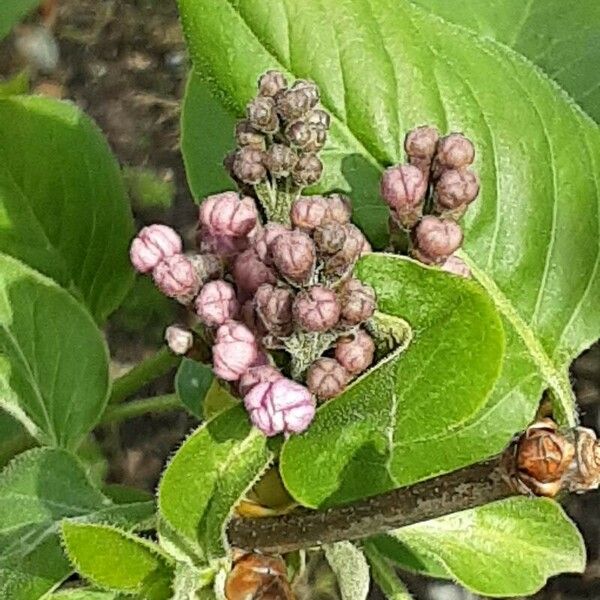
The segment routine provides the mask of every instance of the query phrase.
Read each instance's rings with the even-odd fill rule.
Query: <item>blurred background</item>
[[[0,44],[0,79],[10,79],[23,90],[73,101],[97,122],[123,166],[138,227],[157,221],[168,223],[191,238],[197,213],[186,182],[183,162],[179,149],[179,115],[189,66],[174,0],[49,0]],[[89,459],[99,477],[153,491],[166,458],[195,423],[192,418],[182,412],[142,417],[119,426],[103,428]],[[112,369],[115,377],[157,350],[166,325],[184,317],[174,304],[156,292],[148,278],[140,278],[122,307],[111,318],[106,332],[114,359]],[[535,597],[540,600],[600,599],[600,492],[567,498],[564,506],[583,532],[589,555],[587,570],[582,576],[563,575],[550,581]],[[600,347],[596,345],[574,362],[572,376],[584,425],[600,431]],[[402,576],[417,600],[469,600],[478,598],[451,584],[406,573]],[[144,396],[169,392],[172,388],[172,373],[141,391]],[[371,592],[372,599],[384,598],[375,589]]]

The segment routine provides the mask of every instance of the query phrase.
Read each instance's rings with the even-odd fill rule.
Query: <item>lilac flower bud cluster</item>
[[[408,235],[411,255],[423,263],[440,265],[444,270],[467,278],[471,273],[463,261],[453,254],[462,246],[463,233],[457,222],[478,195],[480,186],[478,176],[469,168],[475,158],[474,144],[461,133],[452,133],[441,138],[436,127],[421,126],[407,133],[404,146],[408,157],[408,164],[395,165],[385,171],[381,180],[381,196],[390,208],[390,225],[393,231],[404,232]]]

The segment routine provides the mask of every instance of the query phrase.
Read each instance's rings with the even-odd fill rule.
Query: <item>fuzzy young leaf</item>
[[[66,551],[72,563],[80,575],[94,584],[106,589],[138,594],[149,600],[166,600],[171,597],[171,581],[174,569],[159,547],[147,540],[132,535],[126,532],[110,526],[97,524],[83,524],[66,521],[62,527],[62,535]]]
[[[97,321],[102,322],[122,301],[133,280],[133,270],[129,264],[127,248],[133,233],[133,223],[118,165],[96,126],[73,105],[46,98],[32,96],[0,99],[0,218],[5,224],[0,232],[0,250],[21,260],[53,279],[83,299]]]
[[[41,595],[65,578],[72,570],[60,547],[58,532],[62,519],[69,519],[80,522],[91,521],[110,522],[131,528],[149,518],[153,512],[153,503],[148,501],[124,505],[116,505],[94,488],[79,462],[70,454],[62,450],[45,448],[31,450],[18,456],[0,473],[0,597],[15,600],[28,600],[37,594]]]
[[[342,503],[398,487],[438,468],[437,463],[431,461],[431,450],[448,431],[458,428],[483,407],[499,373],[504,345],[504,338],[499,317],[487,294],[475,282],[448,276],[439,270],[425,267],[411,260],[389,255],[372,254],[362,259],[357,268],[357,275],[375,288],[380,312],[406,319],[413,331],[412,341],[405,351],[392,353],[346,389],[341,395],[322,406],[306,435],[292,437],[285,443],[280,460],[282,476],[288,490],[299,502],[312,507]],[[430,449],[414,454],[413,449],[422,447]]]
[[[102,335],[88,313],[73,297],[53,282],[13,258],[0,254],[0,405],[24,424],[30,434],[46,445],[74,448],[97,422],[106,404],[108,387],[108,360],[107,351]]]
[[[369,591],[370,581],[369,567],[362,551],[353,544],[349,542],[342,542],[324,547],[325,555],[330,567],[336,575],[341,596],[341,600],[366,600]]]
[[[487,596],[528,596],[540,589],[549,577],[562,572],[582,572],[585,567],[585,548],[581,535],[559,505],[548,499],[514,498],[404,528],[390,534],[419,554],[431,559],[451,577],[473,592]],[[381,545],[379,549],[389,551],[392,546]],[[388,553],[388,557],[394,559],[393,553]]]
[[[248,488],[266,468],[272,459],[272,454],[267,448],[266,439],[258,430],[251,428],[244,407],[238,405],[220,414],[202,426],[188,438],[173,458],[163,475],[158,492],[160,514],[171,528],[194,548],[195,552],[206,561],[223,556],[226,550],[225,527],[233,509]]]

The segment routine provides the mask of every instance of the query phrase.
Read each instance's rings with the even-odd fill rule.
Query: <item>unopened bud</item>
[[[290,336],[293,328],[292,311],[293,295],[289,289],[274,286],[270,284],[263,284],[257,289],[254,299],[256,310],[262,321],[265,327],[271,334],[282,337]]]
[[[282,73],[276,70],[270,70],[263,74],[258,81],[258,88],[260,96],[274,97],[287,88],[287,81]]]
[[[450,169],[444,171],[441,175],[435,187],[434,206],[436,211],[440,213],[447,211],[454,211],[458,209],[464,208],[476,198],[479,192],[479,181],[477,175],[468,169]]]
[[[313,394],[320,400],[328,400],[340,394],[346,387],[350,379],[350,375],[346,369],[336,360],[332,358],[319,358],[308,369],[306,377],[307,384],[309,391]]]
[[[408,228],[415,224],[422,214],[425,195],[427,191],[428,182],[421,170],[412,165],[399,165],[387,169],[382,176],[380,190],[382,198],[392,208],[395,217],[403,226]]]
[[[249,248],[236,258],[232,271],[235,282],[242,297],[242,300],[247,297],[253,296],[260,286],[265,283],[276,284],[276,279],[275,274],[271,268],[261,261],[253,248]]]
[[[471,271],[467,264],[463,260],[456,256],[452,255],[442,264],[441,268],[442,270],[455,275],[462,277],[467,278],[471,277]]]
[[[343,248],[346,237],[346,228],[342,225],[338,223],[329,223],[319,227],[314,231],[313,238],[318,251],[322,254],[332,255],[339,251]]]
[[[218,257],[219,259],[228,260],[246,250],[248,246],[248,239],[245,237],[239,237],[224,235],[213,235],[202,229],[200,229],[197,236],[198,244],[202,253],[210,253]]]
[[[258,554],[247,553],[236,560],[231,571],[228,575],[225,584],[225,600],[293,600],[294,595],[289,584],[286,565],[282,558]]]
[[[178,254],[167,258],[160,262],[153,271],[152,275],[156,285],[162,293],[169,297],[174,298],[185,304],[191,301],[198,292],[200,285],[200,281],[193,264],[187,257],[181,254]]]
[[[373,288],[353,278],[345,282],[341,288],[339,295],[341,306],[341,316],[345,324],[350,325],[357,325],[369,319],[374,313],[376,306],[376,296]]]
[[[373,362],[375,350],[375,345],[372,338],[364,330],[360,330],[353,336],[345,337],[340,339],[336,344],[335,355],[336,360],[352,375],[358,375],[367,369]]]
[[[426,264],[441,264],[462,245],[463,234],[459,225],[453,219],[443,219],[430,215],[423,218],[414,230],[412,237],[413,244],[412,253],[415,258]]]
[[[315,109],[310,112],[306,117],[306,121],[310,126],[318,128],[326,131],[330,128],[331,118],[328,112],[321,109]]]
[[[315,266],[316,254],[314,243],[308,235],[298,230],[287,231],[277,236],[271,245],[271,252],[274,264],[282,275],[291,281],[300,284],[308,282],[312,275]]]
[[[306,231],[311,231],[320,226],[325,220],[327,213],[327,202],[325,198],[321,196],[302,196],[294,202],[291,209],[290,216],[293,225]]]
[[[277,178],[284,178],[289,176],[298,160],[298,156],[294,150],[288,146],[281,144],[273,144],[266,153],[264,163],[266,167],[273,176]]]
[[[276,222],[268,222],[258,233],[253,242],[253,246],[258,256],[266,265],[272,265],[271,244],[280,234],[291,231],[288,227]]]
[[[235,136],[238,146],[250,146],[255,147],[261,150],[264,150],[266,146],[266,141],[264,135],[252,126],[248,120],[245,119],[238,122],[235,129]]]
[[[289,121],[300,118],[310,111],[319,102],[319,92],[317,87],[314,83],[302,80],[298,80],[293,84],[291,88],[278,96],[277,101],[277,110],[284,120]]]
[[[252,198],[248,197],[240,199],[236,192],[226,192],[207,197],[200,207],[200,222],[203,230],[212,235],[222,235],[240,237],[247,235],[256,225],[258,217],[256,207]]]
[[[344,224],[350,222],[352,211],[352,206],[351,201],[348,197],[341,194],[331,194],[325,198],[326,202],[326,214],[324,222],[327,223],[337,223]]]
[[[272,133],[276,132],[279,126],[279,122],[275,108],[275,102],[272,98],[264,96],[258,96],[251,101],[247,107],[247,115],[250,125],[256,129],[265,133]]]
[[[136,270],[141,273],[147,273],[151,271],[164,259],[182,252],[182,241],[179,235],[171,228],[165,225],[159,224],[155,224],[143,228],[132,242],[130,250],[130,258],[133,265]]]
[[[209,281],[201,290],[195,301],[195,309],[198,316],[203,323],[210,327],[214,327],[222,325],[229,320],[235,318],[239,309],[239,304],[234,289],[232,285],[222,280]]]
[[[449,169],[460,169],[469,166],[473,162],[475,155],[475,151],[472,142],[460,133],[453,133],[441,138],[438,143],[435,159],[437,175],[440,176],[442,170]]]
[[[255,362],[258,356],[258,347],[253,333],[244,324],[230,320],[227,324],[221,325],[217,331],[215,343],[213,347],[213,370],[218,377],[228,381],[237,381]]]
[[[294,168],[292,175],[294,182],[298,185],[304,187],[310,186],[318,182],[321,177],[323,170],[323,165],[319,158],[314,154],[307,153],[300,157]]]
[[[427,126],[420,126],[410,131],[405,138],[404,146],[411,164],[423,170],[428,170],[435,154],[439,137],[439,132],[435,127]]]
[[[357,227],[349,223],[343,226],[345,231],[345,238],[341,249],[332,256],[326,261],[325,270],[327,274],[332,274],[340,276],[347,272],[361,255],[371,250],[370,244],[366,239],[364,235]]]
[[[235,177],[242,182],[247,184],[254,185],[259,183],[265,179],[266,175],[266,169],[264,165],[264,152],[258,148],[247,146],[236,151],[233,161],[232,170]]]
[[[304,120],[297,120],[290,123],[286,129],[285,133],[288,140],[295,146],[307,152],[317,152],[324,146],[327,139],[327,130],[321,127],[313,126]]]
[[[223,274],[223,262],[221,258],[215,254],[209,253],[205,253],[203,254],[199,254],[191,255],[188,257],[194,266],[198,275],[201,285],[211,280],[220,278]]]
[[[330,330],[336,326],[340,317],[340,306],[336,295],[334,291],[323,286],[314,286],[307,290],[300,292],[295,299],[293,306],[293,315],[295,321],[301,329],[310,332],[322,332]]]
[[[192,332],[178,325],[168,326],[165,332],[165,340],[170,350],[177,355],[184,355],[193,347],[193,336]]]
[[[284,377],[282,373],[274,367],[269,365],[263,365],[252,367],[242,375],[238,383],[238,390],[241,397],[244,397],[256,384],[273,382]]]

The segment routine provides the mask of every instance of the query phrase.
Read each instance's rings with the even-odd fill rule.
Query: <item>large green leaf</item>
[[[397,530],[392,535],[412,549],[437,563],[448,575],[476,593],[488,596],[528,596],[542,587],[548,578],[561,572],[582,572],[585,567],[585,547],[580,533],[557,503],[546,499],[514,498]],[[394,554],[389,552],[391,545],[376,546],[394,560]]]
[[[372,254],[360,260],[356,274],[373,286],[377,294],[379,311],[406,319],[412,328],[413,338],[406,351],[391,354],[351,385],[338,397],[322,406],[306,434],[290,437],[283,449],[279,464],[286,487],[299,502],[314,507],[325,504],[340,503],[385,491],[440,471],[440,466],[431,457],[446,451],[442,439],[451,431],[459,430],[482,409],[499,373],[503,355],[504,339],[500,319],[487,294],[473,281],[449,276],[437,269],[427,268],[412,260],[384,254]],[[477,437],[480,452],[485,453],[487,443],[481,434]],[[461,456],[450,456],[447,460],[459,463]]]
[[[129,264],[127,248],[133,233],[132,219],[118,166],[96,126],[72,104],[40,97],[11,97],[0,100],[0,250],[22,260],[83,298],[96,320],[102,321],[120,304],[132,282],[133,272]]]
[[[97,422],[106,404],[108,387],[108,354],[102,335],[87,311],[70,295],[55,283],[11,257],[0,254],[0,405],[23,423],[31,434],[46,445],[74,448]]]
[[[490,37],[522,54],[538,66],[549,76],[557,81],[596,121],[600,121],[600,89],[597,67],[600,60],[600,4],[595,0],[583,0],[570,5],[565,11],[565,3],[560,0],[504,0],[500,2],[490,2],[486,0],[411,0],[416,4],[425,8],[449,22],[464,26],[481,36]]]
[[[0,4],[0,41],[19,20],[23,18],[37,6],[40,4],[41,0],[3,0]]]
[[[62,450],[45,448],[31,450],[15,458],[0,475],[0,597],[15,600],[27,600],[36,599],[52,588],[71,573],[71,568],[61,549],[58,532],[62,519],[68,519],[79,522],[101,521],[132,527],[148,518],[153,512],[153,502],[139,502],[126,505],[116,505],[94,488],[79,462],[67,452]]]
[[[265,435],[250,426],[246,412],[240,404],[218,415],[195,431],[186,441],[175,455],[165,471],[159,486],[158,496],[160,513],[170,528],[188,544],[205,560],[223,557],[228,544],[225,538],[225,527],[234,507],[272,460],[272,453],[268,450]]]

